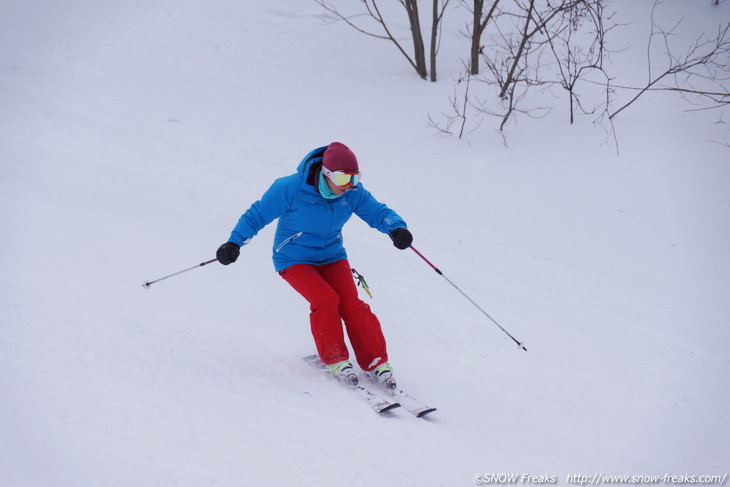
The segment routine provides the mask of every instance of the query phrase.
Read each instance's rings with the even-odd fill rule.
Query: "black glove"
[[[228,265],[236,261],[239,256],[240,252],[240,246],[232,242],[227,242],[222,244],[217,251],[216,256],[219,262],[224,265]]]
[[[413,237],[411,233],[407,228],[399,227],[390,232],[390,236],[392,240],[395,247],[401,250],[408,248],[411,244],[413,240]]]

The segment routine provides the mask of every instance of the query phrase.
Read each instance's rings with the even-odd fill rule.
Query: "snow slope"
[[[467,41],[453,28],[445,34],[440,59],[441,82],[420,81],[393,47],[321,19],[321,10],[311,2],[38,0],[29,12],[26,2],[6,0],[0,6],[0,378],[0,486],[19,486],[473,485],[476,473],[554,475],[558,483],[567,484],[569,474],[725,474],[728,470],[729,375],[730,207],[728,148],[710,141],[727,137],[727,112],[683,112],[680,100],[648,96],[617,120],[620,154],[603,131],[584,119],[572,127],[560,107],[546,120],[521,119],[508,129],[507,142],[489,127],[460,140],[432,134],[425,116],[445,110]],[[406,218],[419,250],[529,348],[525,354],[413,253],[396,251],[387,238],[353,219],[345,235],[352,265],[367,278],[375,297],[368,301],[382,321],[400,384],[440,409],[429,421],[398,414],[381,418],[299,360],[313,352],[305,302],[274,273],[269,256],[273,225],[246,247],[236,265],[203,267],[143,290],[141,283],[212,258],[241,214],[275,178],[292,172],[304,153],[335,140],[347,143],[361,159],[366,187]],[[643,80],[642,60],[650,3],[621,2],[627,51],[613,56],[618,71]],[[687,16],[687,30],[728,17],[730,4],[689,6],[666,1],[667,16]],[[449,22],[461,26],[465,12],[453,10]]]

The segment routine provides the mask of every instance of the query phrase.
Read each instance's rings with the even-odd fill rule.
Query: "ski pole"
[[[524,345],[524,342],[519,341],[513,336],[493,318],[485,311],[472,299],[446,276],[433,264],[414,247],[410,246],[411,249],[435,271],[440,275],[470,302],[490,320],[517,344],[522,350],[527,351]]]
[[[145,281],[142,286],[147,289],[153,284],[160,281],[167,279],[196,268],[204,266],[217,261],[217,258],[199,264],[191,267],[160,278],[152,281]]]

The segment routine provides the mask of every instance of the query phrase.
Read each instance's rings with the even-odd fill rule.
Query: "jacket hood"
[[[297,171],[305,180],[308,178],[311,169],[314,164],[321,164],[323,155],[325,150],[328,146],[324,146],[313,150],[307,154],[297,167]]]

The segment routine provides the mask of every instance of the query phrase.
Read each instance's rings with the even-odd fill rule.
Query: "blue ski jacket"
[[[405,222],[397,213],[378,201],[361,184],[335,199],[326,199],[318,192],[317,185],[325,146],[311,151],[300,163],[295,174],[277,179],[261,198],[257,201],[241,216],[228,241],[244,246],[263,228],[277,218],[278,222],[273,247],[274,268],[279,272],[295,264],[323,265],[348,257],[343,246],[342,228],[354,212],[370,226],[386,234],[399,227],[406,227]]]

